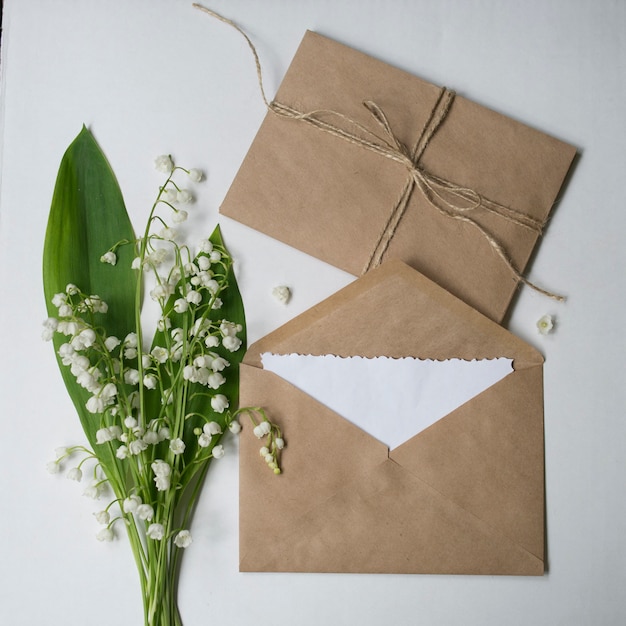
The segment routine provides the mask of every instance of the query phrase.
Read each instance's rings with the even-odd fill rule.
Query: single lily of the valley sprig
[[[273,473],[280,473],[279,452],[285,444],[278,428],[261,409],[237,409],[239,364],[245,351],[245,317],[233,270],[233,261],[223,243],[219,227],[193,251],[178,241],[180,235],[171,224],[182,224],[189,215],[179,207],[193,203],[194,195],[179,180],[196,183],[203,178],[201,171],[176,166],[170,156],[159,156],[154,165],[167,176],[158,191],[141,238],[135,238],[127,224],[119,238],[103,243],[99,231],[109,224],[109,219],[82,234],[91,240],[88,252],[98,257],[85,260],[91,271],[81,273],[74,256],[59,264],[54,250],[59,250],[64,232],[56,227],[61,215],[72,231],[72,211],[92,198],[73,198],[71,185],[95,162],[104,181],[112,175],[90,133],[84,129],[64,158],[57,182],[46,241],[44,279],[49,317],[44,323],[43,338],[53,341],[61,370],[91,446],[74,446],[57,450],[56,459],[47,465],[53,473],[72,461],[67,477],[80,482],[89,467],[91,475],[84,494],[98,499],[106,492],[113,494],[110,503],[94,515],[102,527],[96,537],[102,541],[113,541],[119,528],[126,528],[139,571],[147,626],[181,625],[176,599],[180,550],[192,545],[191,516],[210,462],[224,457],[223,434],[240,432],[239,415],[246,413],[267,438],[265,459]],[[142,297],[146,286],[160,314],[151,344],[141,323]],[[109,196],[106,206],[115,205],[115,187],[109,178],[102,195]],[[75,221],[79,225],[103,218],[99,212]],[[63,174],[68,157],[73,170],[66,180]],[[80,275],[64,283],[74,270]],[[92,159],[91,165],[84,165],[86,155]]]
[[[265,461],[270,469],[276,474],[281,474],[280,461],[280,454],[285,445],[280,428],[269,420],[264,409],[260,407],[247,407],[239,410],[237,414],[246,414],[254,426],[253,433],[258,439],[264,440],[264,444],[259,451],[260,455]]]

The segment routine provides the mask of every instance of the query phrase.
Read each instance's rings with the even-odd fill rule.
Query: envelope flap
[[[516,370],[543,363],[543,358],[536,350],[497,324],[473,309],[401,261],[390,260],[250,346],[243,362],[261,368],[260,354],[265,352],[347,356],[358,355],[368,357],[381,356],[400,357],[411,356],[423,359],[481,359],[505,356],[513,359]]]

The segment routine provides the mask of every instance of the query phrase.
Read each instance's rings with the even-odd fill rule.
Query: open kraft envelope
[[[400,261],[392,259],[252,345],[241,367],[241,406],[261,406],[282,427],[287,444],[282,455],[283,474],[275,476],[259,457],[260,442],[245,423],[240,442],[240,571],[542,575],[544,568],[543,358],[534,349]],[[392,449],[263,366],[261,354],[323,355],[433,359],[513,359],[513,371],[415,436]],[[380,413],[380,420],[393,419],[394,398],[390,396],[388,413]]]
[[[387,258],[399,258],[495,321],[502,321],[518,284],[518,279],[497,251],[497,245],[519,273],[525,269],[575,155],[576,148],[458,95],[450,102],[439,87],[314,32],[306,33],[272,103],[273,110],[314,113],[315,124],[268,112],[220,209],[221,213],[357,276]],[[338,126],[385,148],[380,154],[320,129],[320,122]],[[417,179],[413,184],[402,155],[390,154],[384,142],[393,145],[408,149]],[[378,139],[351,124],[353,120],[378,135]],[[482,195],[480,208],[470,209],[476,199],[475,193]],[[374,102],[379,109],[363,107],[364,100]],[[381,112],[385,117],[394,140],[383,126]],[[520,216],[525,226],[515,223]]]

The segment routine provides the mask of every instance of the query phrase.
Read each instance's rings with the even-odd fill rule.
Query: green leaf
[[[219,293],[223,306],[210,312],[209,319],[218,324],[224,319],[239,325],[243,328],[237,335],[242,341],[241,347],[234,353],[221,346],[210,349],[230,363],[222,373],[227,381],[219,388],[218,393],[225,395],[230,401],[229,412],[234,412],[237,408],[239,396],[239,366],[246,350],[246,323],[243,303],[233,270],[231,265],[226,275],[227,287]],[[222,431],[226,433],[227,413],[217,413],[212,409],[210,399],[212,391],[197,385],[192,385],[192,390],[184,408],[184,415],[192,415],[185,421],[183,439],[187,445],[184,455],[185,462],[189,469],[183,476],[181,483],[185,488],[200,466],[189,466],[198,451],[208,454],[210,449],[199,449],[196,436],[193,432],[195,428],[201,427],[208,421],[214,421],[222,425]],[[183,327],[185,317],[188,313],[178,314],[173,310],[174,302],[179,295],[179,289],[185,279],[182,277],[165,307],[173,327]],[[146,414],[154,416],[158,414],[162,406],[161,395],[158,391],[145,391],[144,396]],[[217,249],[227,251],[222,238],[220,227],[217,226],[209,239]],[[163,331],[156,331],[151,348],[158,346],[166,346],[166,339]],[[186,363],[179,363],[174,369],[176,375]],[[163,449],[156,452],[164,453],[166,446],[162,443]],[[220,438],[215,438],[213,443],[217,444]],[[189,326],[196,320],[188,320]],[[193,260],[197,262],[198,256]]]
[[[246,350],[246,325],[244,307],[233,269],[231,265],[227,275],[228,288],[221,292],[222,306],[211,313],[211,319],[216,320],[224,319],[241,325],[243,330],[237,334],[242,341],[241,348],[232,354],[221,345],[213,350],[226,360],[231,364],[223,371],[226,381],[218,390],[220,394],[224,394],[231,402],[229,409],[232,413],[237,407],[239,396],[239,366]],[[223,430],[225,430],[225,414],[216,413],[211,407],[210,400],[207,396],[197,395],[188,402],[187,413],[197,413],[221,424]],[[189,419],[185,425],[185,441],[194,441],[192,434],[194,428],[205,423],[199,419]],[[220,229],[219,224],[209,238],[214,245],[225,248]],[[194,451],[191,447],[186,452],[190,460]]]
[[[116,252],[118,259],[115,267],[101,262],[99,257],[121,240],[133,242],[135,237],[116,178],[106,158],[88,129],[84,127],[64,154],[57,177],[46,233],[43,257],[43,282],[47,308],[49,317],[57,317],[58,311],[51,301],[55,293],[64,292],[68,282],[76,285],[85,293],[99,296],[110,306],[107,314],[96,317],[108,336],[113,335],[122,339],[135,328],[135,304],[137,280],[136,273],[131,267],[134,251],[134,245],[122,245]],[[85,403],[91,394],[78,385],[67,367],[62,365],[57,355],[64,382],[75,406],[90,444],[95,447],[95,433],[99,426],[98,419],[86,410]],[[100,445],[106,468],[117,461],[109,448],[108,455]],[[56,333],[53,339],[55,352],[66,339]]]

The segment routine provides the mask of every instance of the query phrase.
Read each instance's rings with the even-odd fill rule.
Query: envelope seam
[[[545,564],[544,558],[537,555],[523,545],[521,543],[483,519],[454,500],[449,496],[445,494],[409,469],[401,465],[390,456],[388,460],[404,471],[408,472],[414,478],[434,491],[447,501],[457,508],[470,515],[479,522],[490,528],[494,532],[503,537],[521,549],[532,557]]]

